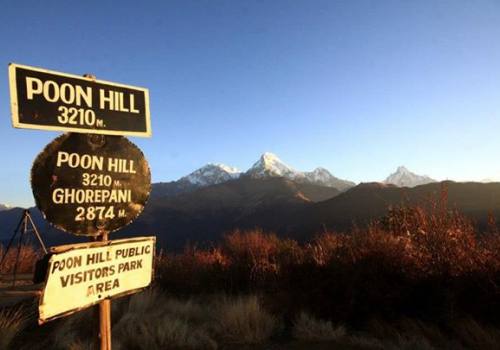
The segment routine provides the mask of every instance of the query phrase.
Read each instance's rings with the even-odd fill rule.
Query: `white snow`
[[[413,173],[403,166],[399,166],[396,171],[387,177],[383,182],[387,184],[392,184],[401,187],[414,187],[420,185],[436,182],[435,180],[425,175],[418,175]]]
[[[7,204],[0,204],[0,210],[8,210],[12,208],[12,206]]]
[[[272,153],[266,151],[260,158],[245,174],[254,178],[277,177],[284,177],[288,179],[300,182],[307,182],[323,186],[334,187],[340,190],[344,190],[354,186],[354,183],[336,178],[330,172],[324,168],[319,167],[311,172],[303,172],[294,169],[279,159],[279,157]]]
[[[260,158],[246,173],[246,174],[251,176],[255,178],[259,178],[271,176],[272,177],[285,177],[290,179],[294,179],[303,177],[302,173],[295,170],[286,164],[278,158],[275,154],[269,152],[265,152]]]
[[[276,155],[269,152],[262,154],[258,161],[253,164],[253,166],[244,173],[247,176],[254,178],[282,177],[299,182],[306,182],[319,185],[337,188],[342,191],[354,186],[354,183],[336,178],[327,169],[319,167],[310,172],[304,172],[296,170],[285,163]],[[224,164],[210,163],[183,177],[178,181],[186,181],[195,186],[203,187],[222,183],[239,177],[243,174],[238,169]]]
[[[209,163],[186,176],[179,180],[185,180],[195,185],[202,186],[207,186],[217,184],[233,179],[238,178],[241,173],[237,168],[232,167],[222,164],[213,163]]]

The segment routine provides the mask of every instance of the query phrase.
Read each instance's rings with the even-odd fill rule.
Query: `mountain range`
[[[144,211],[134,223],[113,234],[114,238],[153,234],[157,235],[159,245],[169,250],[181,250],[188,241],[194,244],[210,244],[231,230],[260,228],[298,239],[307,239],[315,234],[326,230],[343,231],[349,230],[353,224],[363,225],[384,215],[390,206],[405,203],[428,203],[430,198],[438,196],[444,188],[448,194],[447,200],[450,206],[459,210],[476,222],[480,227],[486,225],[490,213],[500,218],[500,183],[476,183],[436,182],[428,177],[414,174],[401,166],[383,182],[365,183],[358,184],[335,177],[328,170],[321,168],[308,172],[297,171],[272,154],[265,152],[251,168],[243,172],[229,166],[218,164],[209,164],[176,181],[153,184],[152,195]],[[46,223],[38,209],[32,208],[32,215],[48,245],[87,240],[58,231]],[[0,211],[0,240],[4,241],[10,237],[22,214],[22,208]]]
[[[450,182],[432,183],[411,188],[379,183],[363,183],[343,192],[327,187],[297,182],[280,177],[257,179],[244,177],[169,197],[151,198],[144,211],[135,222],[111,236],[117,238],[155,234],[157,238],[159,246],[171,251],[179,251],[188,243],[199,245],[209,245],[218,240],[226,233],[236,229],[247,229],[260,228],[288,237],[305,240],[320,232],[329,231],[349,231],[353,224],[362,226],[385,215],[389,207],[405,203],[429,203],[429,199],[438,197],[444,188],[448,194],[447,200],[450,208],[456,208],[475,222],[478,227],[486,227],[490,214],[500,218],[500,183],[460,183]],[[55,230],[47,223],[36,208],[31,208],[32,216],[48,245],[61,244],[87,240]],[[0,240],[5,241],[9,239],[22,214],[22,209],[16,208],[0,212]],[[325,195],[327,190],[333,191]]]
[[[326,187],[333,188],[341,192],[348,190],[356,185],[354,182],[338,178],[331,174],[327,169],[320,167],[308,172],[300,171],[296,170],[282,161],[279,157],[272,153],[266,152],[245,172],[241,172],[236,168],[222,164],[210,163],[175,181],[167,182],[162,182],[153,184],[152,198],[154,198],[177,195],[181,193],[187,193],[203,187],[214,185],[237,179],[246,177],[256,179],[280,177],[300,183],[304,183]],[[436,182],[427,176],[418,175],[411,172],[403,166],[399,166],[396,171],[387,177],[384,183],[391,184],[402,187],[413,187],[424,184]]]
[[[126,234],[137,232],[158,232],[160,244],[174,250],[182,248],[186,242],[209,244],[231,230],[260,228],[298,239],[307,239],[322,231],[348,231],[354,224],[362,226],[385,215],[390,207],[404,203],[427,205],[440,196],[444,190],[447,194],[447,202],[450,208],[455,208],[470,218],[481,229],[486,227],[490,214],[500,218],[500,183],[458,183],[449,181],[427,184],[414,187],[398,187],[392,184],[376,183],[362,183],[343,192],[331,193],[327,199],[314,197],[329,187],[300,183],[281,177],[258,179],[243,177],[236,180],[202,188],[192,192],[170,197],[152,199],[139,219],[125,230]]]

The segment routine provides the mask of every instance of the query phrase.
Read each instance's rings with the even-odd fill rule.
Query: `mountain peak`
[[[317,167],[311,172],[314,173],[326,173],[330,174],[330,172],[325,168],[321,167]]]
[[[209,163],[187,175],[179,180],[186,181],[194,185],[200,186],[204,186],[217,184],[233,179],[237,178],[241,173],[237,168],[231,167],[224,164],[216,163]]]
[[[199,169],[207,169],[211,168],[212,169],[219,169],[228,173],[233,174],[238,174],[242,172],[238,169],[234,167],[229,166],[221,163],[209,163]]]
[[[278,156],[270,152],[264,152],[261,156],[257,162],[253,164],[253,165],[245,174],[251,177],[260,178],[270,176],[285,177],[293,179],[300,177],[301,173],[296,171],[292,168],[280,160]]]
[[[272,162],[273,161],[277,161],[281,162],[281,161],[277,155],[273,153],[269,152],[265,152],[261,155],[260,159],[264,161],[268,161]]]
[[[318,167],[310,172],[297,171],[280,160],[278,156],[269,152],[265,152],[259,159],[245,174],[246,175],[254,178],[275,177],[284,177],[288,179],[302,183],[310,183],[318,185],[336,188],[341,191],[345,190],[355,185],[354,183],[336,178],[326,169],[322,167]]]
[[[10,205],[6,204],[0,204],[0,211],[12,209],[12,207]]]
[[[409,170],[404,166],[398,166],[395,172],[390,175],[385,179],[384,184],[392,184],[401,187],[413,187],[429,183],[436,182],[435,180],[425,175],[418,175],[414,173]]]
[[[334,188],[340,191],[343,191],[356,185],[352,182],[336,178],[326,168],[318,167],[310,172],[297,171],[283,162],[276,154],[269,152],[265,152],[259,158],[253,165],[253,166],[244,173],[233,167],[218,163],[209,163],[176,181],[154,184],[153,193],[155,197],[172,196],[182,193],[191,192],[202,187],[220,184],[230,180],[237,179],[241,176],[257,179],[263,179],[271,177],[282,177],[300,183],[305,183]]]
[[[316,167],[313,171],[309,172],[305,172],[306,181],[324,186],[337,188],[338,190],[343,191],[355,186],[355,183],[337,178],[330,173],[330,171],[325,168],[321,167]]]
[[[314,180],[327,179],[332,178],[333,176],[328,170],[322,167],[318,167],[313,170],[314,171],[308,172],[306,172],[305,175],[314,179]]]

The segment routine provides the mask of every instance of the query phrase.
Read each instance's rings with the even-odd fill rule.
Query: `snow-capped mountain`
[[[151,194],[153,198],[162,197],[168,197],[178,195],[178,194],[190,192],[202,187],[219,184],[239,177],[241,173],[238,169],[221,164],[216,164],[210,163],[175,181],[156,183],[152,185],[152,192]]]
[[[305,176],[302,172],[298,172],[289,166],[279,159],[276,155],[272,153],[267,152],[262,154],[260,159],[244,174],[253,178],[278,177],[284,177],[293,180],[303,179]]]
[[[175,181],[167,182],[162,182],[153,184],[152,197],[159,197],[172,196],[193,191],[200,188],[219,184],[242,177],[248,177],[256,179],[262,179],[272,177],[282,177],[300,183],[308,183],[316,185],[334,188],[340,191],[344,191],[354,186],[353,182],[348,181],[337,178],[324,168],[317,168],[310,172],[304,172],[298,171],[283,162],[273,153],[265,152],[253,166],[244,173],[235,168],[222,164],[216,164],[210,163]]]
[[[403,166],[399,166],[394,173],[390,175],[385,179],[384,183],[388,184],[392,184],[401,187],[414,187],[420,185],[436,182],[437,181],[425,175],[418,175],[413,173]]]
[[[305,172],[304,174],[308,182],[324,186],[337,188],[338,190],[343,191],[355,186],[355,183],[347,180],[340,179],[332,175],[326,168],[319,167],[311,172]]]
[[[8,205],[4,204],[0,204],[0,211],[8,210],[12,208],[13,207],[11,207]]]
[[[305,182],[323,186],[338,188],[341,192],[356,185],[352,182],[337,178],[334,176],[326,169],[319,167],[310,172],[304,172],[298,171],[283,162],[273,153],[265,152],[260,158],[244,175],[254,178],[279,177],[284,177],[291,180],[299,182]]]
[[[200,187],[212,185],[217,184],[231,180],[239,177],[241,173],[238,169],[222,164],[216,164],[210,163],[181,178],[180,181],[187,181],[192,184]]]

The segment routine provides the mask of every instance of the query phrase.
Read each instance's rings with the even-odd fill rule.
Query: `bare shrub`
[[[42,254],[39,250],[37,250],[31,245],[23,244],[20,249],[17,268],[17,273],[28,273],[33,272],[36,261],[41,258]],[[18,251],[17,247],[11,247],[4,259],[1,267],[0,265],[0,274],[13,273]],[[4,256],[6,248],[0,245],[0,259]]]
[[[459,275],[470,272],[480,266],[480,261],[483,256],[477,244],[478,236],[470,220],[456,210],[448,207],[446,189],[443,189],[440,198],[430,198],[425,205],[403,205],[390,208],[388,213],[383,219],[376,223],[378,227],[392,236],[399,237],[407,237],[408,243],[407,255],[411,258],[415,267],[424,274],[443,275]]]
[[[280,240],[275,234],[266,234],[261,230],[255,230],[244,232],[237,230],[225,236],[223,245],[226,252],[234,264],[238,265],[249,270],[251,279],[258,280],[264,275],[278,272],[278,266],[276,258],[279,247]]]
[[[500,232],[492,217],[487,233],[479,232],[469,219],[448,205],[445,189],[439,197],[432,198],[417,205],[405,203],[390,208],[385,216],[364,227],[355,227],[348,233],[321,233],[303,246],[292,240],[279,238],[274,234],[266,234],[261,230],[235,231],[226,235],[220,245],[208,250],[187,249],[184,253],[159,262],[159,285],[171,292],[184,295],[199,295],[205,293],[257,293],[270,299],[269,307],[273,310],[285,310],[286,317],[290,318],[305,309],[322,318],[349,325],[360,325],[372,318],[392,320],[404,318],[429,319],[442,327],[456,318],[470,317],[486,323],[498,325],[500,282]]]
[[[316,236],[311,243],[306,246],[307,253],[313,263],[319,266],[324,266],[332,260],[338,260],[343,258],[347,255],[348,243],[349,239],[345,235],[333,233],[325,233]]]
[[[215,248],[208,250],[202,250],[188,246],[182,254],[174,255],[162,255],[156,262],[156,275],[160,285],[165,289],[176,294],[191,294],[209,292],[218,292],[228,286],[227,269],[229,265],[229,258],[224,254],[220,248]]]

